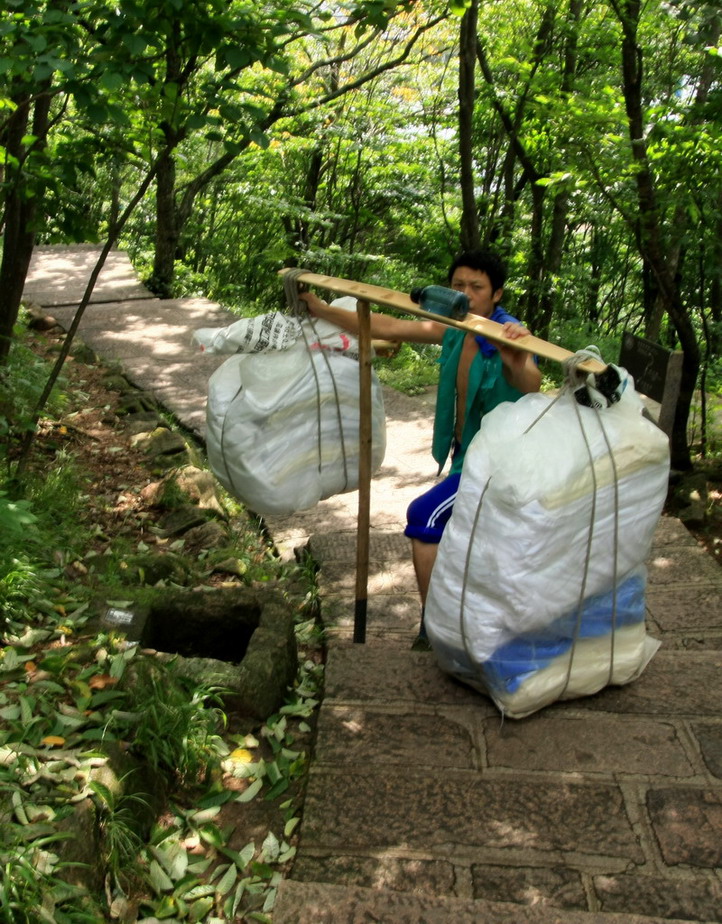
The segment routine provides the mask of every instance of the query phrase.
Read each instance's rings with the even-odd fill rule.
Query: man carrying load
[[[431,574],[443,530],[451,514],[458,487],[465,452],[479,429],[483,416],[504,401],[517,401],[522,395],[540,390],[541,375],[531,353],[492,343],[482,336],[432,320],[406,320],[373,311],[370,323],[370,333],[373,338],[398,342],[435,343],[441,345],[440,374],[434,423],[432,453],[441,471],[451,453],[451,467],[448,475],[409,504],[405,534],[411,539],[413,563],[422,603],[422,621],[415,648],[427,647],[423,619],[423,612]],[[490,251],[472,251],[460,254],[452,263],[448,275],[449,287],[468,296],[470,313],[503,324],[503,335],[512,341],[530,333],[518,320],[507,313],[500,305],[507,270],[498,255]],[[312,314],[358,334],[358,315],[343,308],[328,305],[310,291],[300,294]]]

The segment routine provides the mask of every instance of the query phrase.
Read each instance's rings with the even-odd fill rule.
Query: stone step
[[[439,897],[386,889],[347,887],[315,882],[299,882],[287,879],[280,884],[273,914],[274,924],[361,924],[365,922],[382,922],[386,924],[499,924],[691,924],[691,920],[682,918],[663,918],[624,913],[566,911],[543,906],[522,906],[515,903]]]
[[[552,705],[522,721],[503,720],[491,700],[449,678],[437,668],[433,654],[340,644],[329,651],[324,699],[318,719],[316,744],[307,787],[293,880],[349,887],[393,889],[399,916],[373,917],[378,906],[349,905],[348,916],[315,920],[527,920],[523,917],[480,917],[480,906],[453,908],[472,917],[453,918],[442,901],[433,917],[413,917],[419,892],[429,900],[458,899],[519,905],[548,904],[547,917],[528,920],[615,920],[607,915],[593,917],[596,908],[625,915],[617,920],[673,920],[722,921],[722,841],[718,838],[722,825],[722,693],[716,680],[722,667],[722,652],[659,652],[637,682],[577,700]]]
[[[324,702],[469,706],[478,711],[489,707],[486,698],[449,677],[438,668],[433,654],[347,643],[335,646],[329,653],[326,671]],[[585,712],[636,715],[656,715],[664,717],[719,717],[722,713],[722,684],[718,683],[722,670],[722,650],[665,650],[663,645],[637,681],[620,687],[608,687],[592,696],[552,705],[555,713],[582,708]]]

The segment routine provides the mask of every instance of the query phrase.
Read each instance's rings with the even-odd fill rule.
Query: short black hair
[[[503,287],[507,277],[507,271],[505,263],[496,252],[489,250],[474,250],[460,253],[453,261],[448,272],[448,281],[451,282],[454,272],[461,266],[484,272],[488,275],[494,292]]]

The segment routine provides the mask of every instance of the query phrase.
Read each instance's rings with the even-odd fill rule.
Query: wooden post
[[[371,374],[370,306],[368,302],[360,299],[356,302],[359,321],[359,469],[358,476],[359,488],[357,534],[356,591],[353,642],[364,643],[366,635],[368,588],[370,510],[370,492],[372,453]]]

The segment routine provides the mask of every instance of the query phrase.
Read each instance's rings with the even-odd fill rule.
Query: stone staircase
[[[310,548],[320,560],[322,608],[331,636],[324,696],[305,801],[298,854],[290,877],[281,884],[273,924],[367,922],[601,922],[722,921],[722,638],[720,569],[676,520],[661,521],[650,563],[649,619],[651,632],[664,643],[638,682],[550,707],[522,721],[503,720],[491,702],[439,672],[432,654],[411,652],[408,644],[419,610],[413,596],[413,575],[405,558],[393,562],[394,537],[373,535],[368,644],[352,645],[353,544],[346,533],[310,539]]]

